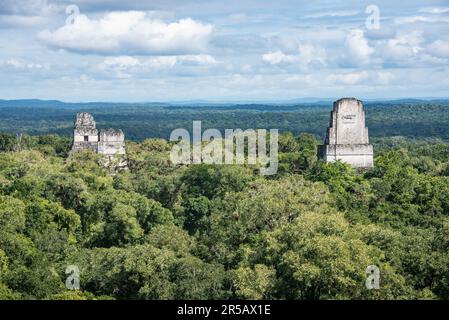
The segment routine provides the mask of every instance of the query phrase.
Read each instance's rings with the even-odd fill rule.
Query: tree
[[[16,144],[16,138],[12,135],[8,134],[0,133],[0,151],[13,151]]]
[[[251,170],[245,167],[237,165],[206,165],[202,164],[192,166],[186,171],[182,178],[182,181],[184,185],[184,193],[188,196],[204,196],[210,199],[224,196],[227,191],[237,192],[245,189],[249,182],[254,179]]]
[[[117,203],[112,209],[110,213],[106,216],[104,221],[95,226],[94,230],[93,243],[98,246],[110,247],[111,246],[122,246],[128,244],[135,244],[139,242],[143,236],[144,231],[143,230],[138,222],[136,210],[131,206],[120,203]]]
[[[183,254],[178,258],[176,253],[166,248],[159,249],[147,244],[123,248],[95,249],[81,252],[71,258],[72,263],[80,266],[83,277],[83,288],[87,291],[118,298],[137,299],[215,299],[223,296],[222,285],[224,274],[222,266],[207,264],[192,256]]]
[[[277,288],[277,296],[289,299],[328,299],[333,298],[348,299],[391,298],[399,299],[407,297],[412,289],[406,285],[404,279],[393,270],[383,259],[382,251],[363,242],[359,234],[352,231],[348,223],[340,213],[327,214],[310,212],[302,215],[292,223],[283,226],[265,235],[260,248],[259,260],[268,266],[273,265],[277,267],[277,274],[279,282]],[[370,265],[377,265],[381,270],[383,284],[379,292],[371,292],[365,288],[366,275],[365,270]]]
[[[64,230],[73,235],[80,229],[81,223],[79,215],[77,215],[73,209],[64,209],[61,204],[53,202],[40,198],[35,198],[26,208],[26,230],[28,234],[32,234],[34,232],[42,232],[48,229],[53,228],[57,230]]]
[[[203,220],[209,215],[210,211],[211,204],[209,199],[203,196],[197,197],[188,197],[183,200],[184,226],[187,230],[193,234],[197,230],[203,227],[206,222]]]
[[[0,196],[0,229],[6,231],[15,231],[22,230],[25,226],[25,206],[23,202],[10,196]]]
[[[278,140],[279,147],[279,152],[286,153],[297,152],[298,150],[298,143],[291,132],[286,132],[288,133],[283,133],[279,135]]]
[[[217,199],[213,201],[210,215],[207,220],[203,222],[198,234],[200,240],[207,248],[204,253],[209,259],[222,262],[227,266],[233,266],[237,264],[243,253],[242,245],[254,242],[265,231],[270,231],[282,225],[291,223],[303,213],[312,210],[323,212],[332,210],[329,205],[333,203],[326,187],[320,183],[313,183],[296,174],[286,178],[278,180],[267,180],[261,179],[250,184],[247,190],[229,193],[222,199]]]
[[[260,299],[269,299],[276,284],[276,273],[275,268],[260,264],[256,264],[254,268],[246,267],[241,267],[234,271],[233,282],[237,296],[244,299],[251,299],[255,300]]]

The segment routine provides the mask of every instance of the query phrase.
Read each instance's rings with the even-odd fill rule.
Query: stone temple
[[[105,164],[108,164],[117,159],[117,167],[126,167],[126,161],[125,159],[126,155],[124,138],[124,134],[122,130],[110,129],[104,129],[98,130],[96,127],[96,123],[93,117],[90,113],[83,112],[81,113],[77,113],[74,128],[74,141],[72,151],[74,152],[88,149],[105,156]]]
[[[368,128],[365,127],[365,114],[362,101],[353,98],[344,98],[334,102],[333,111],[331,111],[330,122],[326,135],[325,144],[318,147],[318,156],[327,162],[331,162],[339,160],[348,164],[357,169],[368,169],[374,167],[373,156],[373,146],[369,143]]]

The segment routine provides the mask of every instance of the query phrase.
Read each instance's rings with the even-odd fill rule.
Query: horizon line
[[[52,102],[57,102],[67,104],[78,104],[101,103],[139,104],[178,104],[195,103],[208,104],[206,103],[215,104],[227,104],[231,103],[238,104],[242,103],[246,104],[267,103],[265,104],[302,103],[306,104],[309,103],[330,102],[345,98],[357,98],[358,100],[370,102],[383,101],[414,100],[430,101],[435,100],[449,100],[449,96],[439,97],[406,97],[384,98],[362,98],[354,96],[340,97],[309,97],[285,99],[264,99],[260,100],[246,99],[222,99],[218,100],[210,99],[194,99],[172,100],[143,100],[139,101],[107,100],[95,100],[73,101],[57,99],[27,98],[4,99],[0,98],[0,102],[29,101]]]

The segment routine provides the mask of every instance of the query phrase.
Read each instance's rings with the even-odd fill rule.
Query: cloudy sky
[[[449,0],[409,1],[375,0],[368,1],[234,0],[124,0],[0,0],[0,99],[38,98],[71,101],[168,101],[202,99],[222,101],[239,100],[284,100],[307,97],[330,97],[353,96],[361,98],[449,97]]]

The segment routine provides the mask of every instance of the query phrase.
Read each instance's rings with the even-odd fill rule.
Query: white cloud
[[[0,3],[0,12],[5,14],[22,15],[29,15],[27,16],[35,15],[49,11],[52,6],[49,5],[47,0],[13,0],[15,1],[2,0]]]
[[[449,23],[449,18],[440,16],[434,16],[414,15],[416,16],[412,16],[395,18],[394,21],[397,24],[407,24],[420,23],[418,22],[425,23]]]
[[[428,67],[440,65],[449,65],[449,42],[445,40],[436,40],[429,43],[423,31],[412,31],[408,32],[402,31],[395,38],[379,43],[377,50],[380,54],[379,59],[381,65],[389,67],[387,66],[414,67]]]
[[[309,86],[307,87],[314,86],[318,86],[322,83],[321,82],[322,79],[312,74],[299,74],[301,75],[294,74],[296,75],[289,76],[283,81],[288,85],[292,85],[296,87],[300,85],[301,86]]]
[[[385,86],[390,84],[396,77],[393,73],[386,71],[369,72],[367,71],[357,71],[353,72],[345,73],[334,74],[336,73],[330,74],[327,78],[327,80],[330,84],[356,86],[354,85],[380,85]]]
[[[449,63],[449,61],[448,60],[444,58],[440,58],[430,54],[425,53],[423,54],[422,54],[419,61],[421,66],[444,65],[448,65]]]
[[[422,33],[417,31],[407,33],[403,33],[397,36],[396,38],[388,40],[387,44],[383,51],[384,55],[387,61],[398,62],[402,64],[407,63],[412,63],[411,59],[417,56],[423,49],[421,44],[423,41]]]
[[[113,68],[118,70],[122,70],[127,69],[131,67],[135,67],[141,65],[140,61],[136,58],[129,56],[120,56],[118,57],[109,57],[104,60],[102,64],[103,69],[104,68]]]
[[[207,46],[213,30],[213,25],[198,22],[189,18],[180,20],[176,22],[166,23],[160,20],[155,20],[142,11],[127,11],[125,12],[114,12],[108,13],[98,19],[91,19],[84,15],[78,15],[74,20],[73,24],[67,24],[54,31],[45,30],[38,34],[38,38],[50,46],[78,52],[111,55],[133,54],[150,55],[175,55],[197,53],[204,51]]]
[[[428,48],[428,52],[434,56],[441,58],[449,58],[449,42],[447,41],[438,40],[430,44]]]
[[[302,68],[306,68],[313,65],[313,66],[326,65],[326,52],[324,48],[310,44],[300,44],[297,49],[298,53],[294,54],[286,54],[279,50],[267,53],[262,55],[262,60],[272,65],[287,64],[295,64]]]
[[[93,81],[95,79],[93,79],[87,75],[86,74],[82,74],[79,78],[80,82],[83,83],[88,83]]]
[[[142,67],[146,68],[147,69],[161,69],[172,68],[176,65],[178,61],[178,57],[174,56],[158,56],[160,57],[156,57],[148,59],[147,59],[141,62]]]
[[[252,65],[248,64],[246,64],[242,66],[241,69],[242,73],[250,73],[254,70],[253,69]]]
[[[284,54],[282,51],[278,50],[277,51],[269,52],[262,55],[262,59],[266,62],[273,65],[289,63],[293,63],[296,59],[297,58],[293,55]]]
[[[45,17],[39,16],[31,16],[11,15],[0,15],[0,26],[2,27],[25,28],[29,28],[38,26],[44,24],[45,21],[47,21]]]
[[[0,79],[3,96],[13,98],[32,95],[66,99],[109,99],[132,100],[173,99],[267,97],[330,96],[346,95],[348,91],[367,96],[447,95],[449,63],[448,33],[449,23],[440,22],[449,19],[447,4],[440,0],[439,5],[406,6],[388,2],[378,3],[383,17],[380,30],[365,30],[364,25],[364,8],[342,3],[336,6],[322,3],[322,9],[311,10],[305,5],[290,6],[283,2],[274,2],[255,10],[241,1],[231,8],[218,3],[186,3],[158,0],[154,3],[110,0],[0,0],[0,25],[17,26],[17,29],[3,30],[0,46]],[[66,18],[65,5],[76,2],[83,14],[70,26],[63,25]],[[19,29],[45,24],[36,31]],[[40,41],[36,42],[35,33],[43,29],[49,29],[39,35]],[[81,57],[70,52],[93,54]],[[61,50],[50,52],[45,45]],[[58,4],[57,10],[48,10],[53,4]],[[183,20],[178,17],[192,17]]]
[[[396,77],[393,73],[385,71],[381,71],[377,73],[376,77],[377,82],[382,85],[389,85]]]
[[[197,55],[187,55],[175,57],[177,58],[177,62],[182,64],[185,65],[193,65],[191,66],[200,65],[215,65],[221,63],[218,61],[213,57],[209,55],[205,54],[201,54]]]
[[[361,72],[357,72],[341,74],[332,74],[327,77],[327,80],[332,83],[338,84],[351,85],[356,85],[369,78],[369,74],[366,70]]]
[[[427,8],[423,8],[419,10],[419,12],[424,13],[436,14],[440,14],[449,13],[449,7],[429,7]]]
[[[27,62],[23,60],[17,59],[11,59],[4,61],[0,62],[0,66],[2,67],[11,68],[17,70],[38,70],[43,68],[44,67],[40,64],[31,62]]]
[[[250,20],[249,16],[245,13],[236,13],[228,16],[227,19],[226,18],[228,24],[240,24],[248,22]]]
[[[308,18],[314,18],[333,17],[345,17],[358,15],[360,12],[361,11],[351,10],[346,10],[341,11],[334,11],[322,12],[314,14],[306,15],[303,17]]]
[[[104,59],[104,61],[97,65],[98,69],[105,73],[113,74],[113,76],[121,78],[129,78],[134,75],[154,73],[156,71],[167,71],[172,69],[177,66],[185,68],[191,66],[199,67],[200,66],[211,66],[221,63],[209,55],[200,54],[200,55],[167,56],[160,56],[148,58],[143,58],[139,59],[135,57],[129,56],[108,57]]]
[[[59,9],[59,6],[55,4],[49,4],[47,0],[20,0],[10,1],[0,0],[0,27],[15,28],[28,28],[40,26],[46,23],[56,14]]]
[[[300,64],[304,67],[312,64],[315,65],[326,65],[326,53],[325,49],[318,46],[316,46],[309,44],[302,44],[298,46],[299,54],[298,56]]]
[[[108,57],[96,67],[101,71],[102,71],[105,77],[114,77],[124,79],[132,78],[135,75],[150,73],[159,70],[170,69],[177,63],[177,56],[166,56],[154,57],[142,60],[131,56],[119,56],[117,57]]]
[[[348,59],[349,64],[358,65],[364,65],[368,63],[371,55],[374,51],[374,49],[370,47],[367,40],[364,36],[364,32],[359,29],[354,29],[350,33],[346,38],[345,43],[346,50],[348,55]]]

